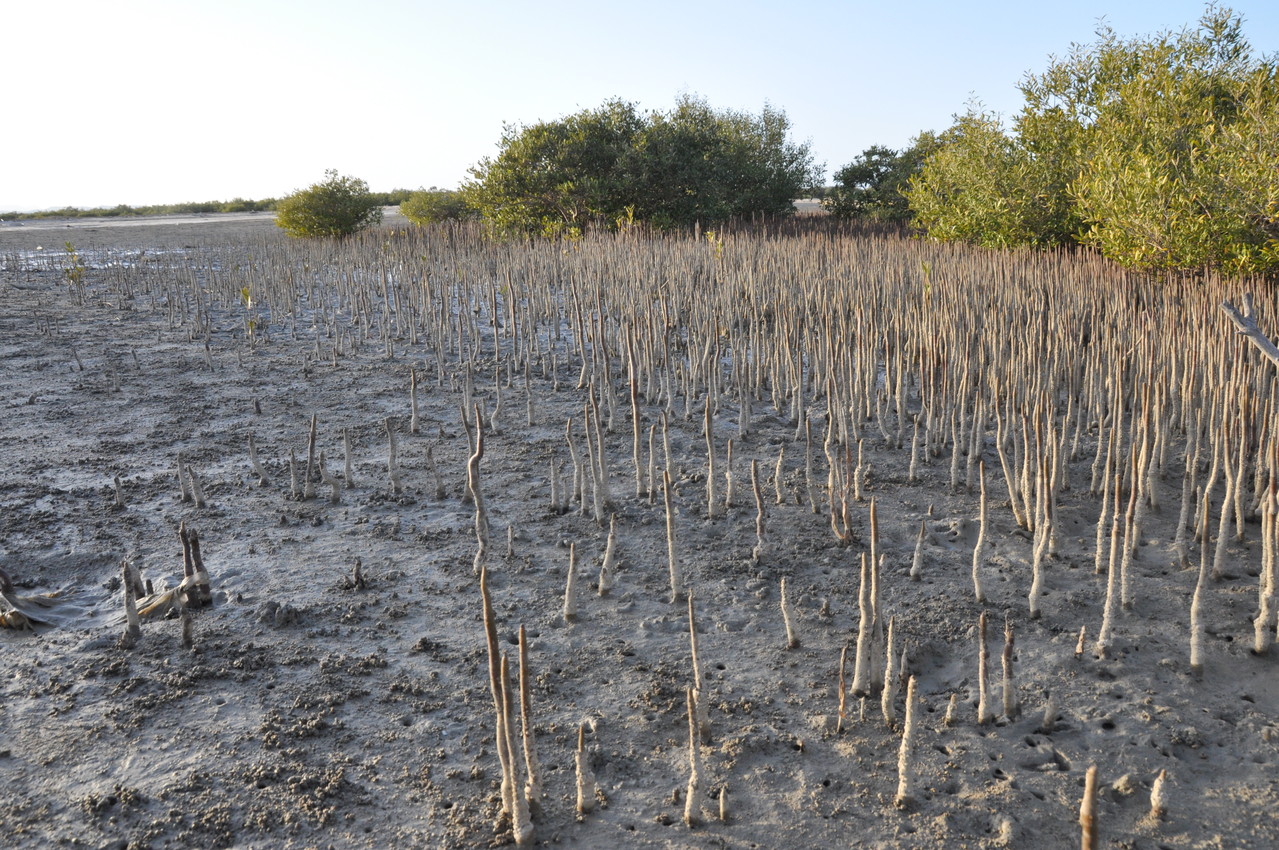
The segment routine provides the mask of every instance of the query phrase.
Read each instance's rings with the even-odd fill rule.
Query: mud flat
[[[530,811],[534,843],[606,847],[1076,847],[1087,770],[1097,766],[1096,827],[1101,847],[1270,847],[1279,825],[1276,657],[1253,654],[1274,526],[1267,518],[1272,371],[1232,335],[1214,304],[1240,295],[1227,281],[1150,285],[1088,260],[973,254],[887,237],[809,231],[496,247],[462,231],[406,235],[398,222],[344,245],[287,243],[263,215],[184,222],[0,227],[0,562],[18,598],[58,592],[63,626],[0,632],[0,820],[8,847],[475,847],[514,842],[503,799],[494,696],[476,560],[487,570],[497,651],[506,656],[514,694],[511,760],[523,780],[519,629],[525,627],[531,726],[542,790]],[[182,580],[181,524],[199,531],[214,604],[193,612],[189,647],[179,618],[145,618],[135,646],[123,648],[122,559],[158,586]],[[1114,529],[1130,604],[1106,603]],[[489,528],[481,558],[467,468],[474,467]],[[1202,672],[1191,668],[1191,606],[1198,587]],[[182,499],[178,458],[198,479],[204,504]],[[1184,472],[1198,434],[1202,448],[1186,519]],[[690,689],[695,689],[698,781],[690,784]],[[1208,551],[1192,528],[1208,484]],[[611,590],[598,593],[612,522]],[[688,593],[692,592],[699,680],[691,659]],[[1272,297],[1257,294],[1261,317],[1279,318]],[[978,624],[984,612],[987,659],[983,686]],[[483,424],[483,456],[473,447],[476,410]],[[1238,516],[1225,488],[1242,481]]]

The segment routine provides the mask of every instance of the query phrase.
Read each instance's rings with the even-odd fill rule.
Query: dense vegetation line
[[[944,133],[922,133],[905,152],[873,147],[839,173],[829,203],[834,214],[908,220],[933,239],[965,241],[990,247],[1085,245],[1128,267],[1147,271],[1217,269],[1230,273],[1274,273],[1279,270],[1279,62],[1274,55],[1256,55],[1244,34],[1242,18],[1227,8],[1209,5],[1197,26],[1177,32],[1126,38],[1103,26],[1092,45],[1073,45],[1067,55],[1053,58],[1044,72],[1027,74],[1019,86],[1025,104],[1007,127],[1003,118],[975,103]]]

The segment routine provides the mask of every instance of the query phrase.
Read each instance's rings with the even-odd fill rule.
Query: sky
[[[794,141],[807,142],[829,176],[872,144],[901,148],[922,130],[944,130],[971,99],[1010,118],[1022,105],[1017,83],[1078,43],[1092,43],[1100,21],[1127,37],[1180,29],[1199,21],[1205,4],[1180,0],[1077,0],[1062,3],[990,2],[851,2],[720,0],[620,2],[369,0],[43,0],[8,3],[2,13],[5,119],[0,130],[0,211],[278,197],[320,181],[328,168],[365,180],[375,190],[457,187],[481,158],[495,155],[504,125],[550,120],[620,97],[645,109],[668,110],[681,94],[699,95],[713,107],[758,113],[765,103],[787,112]],[[1279,53],[1279,4],[1272,0],[1238,0],[1227,5],[1244,16],[1246,34],[1257,53]]]

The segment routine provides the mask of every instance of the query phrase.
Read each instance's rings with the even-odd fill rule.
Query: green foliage
[[[63,275],[71,290],[76,294],[77,302],[83,306],[85,300],[87,268],[79,255],[72,242],[64,241],[65,255],[63,266]]]
[[[324,181],[298,191],[281,200],[277,207],[276,223],[289,235],[295,237],[340,237],[350,235],[368,226],[381,221],[382,210],[378,199],[371,194],[365,181],[347,176],[340,176],[336,170],[328,170]]]
[[[638,218],[661,227],[687,226],[697,222],[713,222],[753,215],[787,216],[793,213],[793,202],[820,180],[820,169],[814,167],[808,145],[788,142],[789,121],[781,111],[766,105],[758,116],[733,110],[717,111],[699,98],[682,97],[670,113],[653,113],[630,162],[633,181],[629,187]]]
[[[1050,245],[1072,240],[1094,246],[1123,265],[1151,271],[1214,268],[1241,273],[1279,272],[1279,67],[1273,57],[1255,58],[1242,30],[1242,19],[1230,10],[1210,4],[1195,29],[1125,40],[1103,27],[1094,45],[1074,46],[1067,57],[1054,59],[1044,73],[1028,75],[1020,86],[1025,102],[1008,135],[992,116],[974,110],[959,118],[910,185],[907,196],[919,223],[938,239],[965,239],[984,245]]]
[[[1253,61],[1238,18],[1227,11],[1210,9],[1197,30],[1145,41],[1120,42],[1109,33],[1101,40],[1099,65],[1106,69],[1108,54],[1118,54],[1120,73],[1104,78],[1113,98],[1102,104],[1090,129],[1089,155],[1072,190],[1085,225],[1081,238],[1123,264],[1146,269],[1190,269],[1217,265],[1230,271],[1251,272],[1276,268],[1273,199],[1279,149],[1260,150],[1253,140],[1276,113],[1275,65]]]
[[[274,209],[276,203],[274,199],[268,199],[264,201],[255,201],[238,197],[226,202],[219,203],[216,212],[257,212]]]
[[[921,169],[928,155],[937,145],[935,135],[924,133],[915,139],[911,147],[899,152],[883,146],[873,146],[865,150],[853,161],[835,173],[834,178],[837,185],[823,192],[823,204],[830,213],[838,218],[905,223],[912,217],[905,193],[909,179]]]
[[[641,221],[663,229],[756,214],[787,215],[793,211],[792,201],[817,182],[821,170],[813,165],[808,145],[788,142],[789,123],[783,112],[766,106],[759,115],[712,109],[704,100],[683,96],[672,111],[641,114],[634,105],[618,99],[555,121],[505,129],[497,158],[483,160],[471,170],[472,179],[461,188],[466,201],[500,231],[551,235],[580,233],[591,227],[615,228]]]
[[[552,234],[575,229],[579,231],[594,222],[614,220],[622,211],[616,200],[626,182],[626,156],[635,146],[645,123],[632,104],[615,100],[553,122],[541,122],[525,127],[506,125],[499,146],[501,150],[496,159],[485,159],[471,169],[472,178],[460,189],[466,203],[486,218],[498,231]]]
[[[414,224],[422,225],[447,221],[460,221],[474,218],[478,213],[467,204],[461,192],[435,189],[415,191],[399,205],[400,212]]]
[[[65,241],[64,246],[66,254],[63,269],[64,277],[72,288],[79,290],[83,285],[87,269],[71,241]]]
[[[1036,243],[1045,239],[1037,227],[1043,216],[1041,192],[1028,154],[1006,133],[997,117],[973,108],[937,138],[937,148],[928,156],[919,172],[908,180],[907,198],[916,223],[936,239],[968,241],[988,247],[1004,247]]]
[[[1271,272],[1279,268],[1279,126],[1279,69],[1271,67],[1255,70],[1247,83],[1238,118],[1218,133],[1212,151],[1213,161],[1207,168],[1220,176],[1218,202],[1225,216],[1245,228],[1246,237],[1230,245],[1227,266],[1243,271],[1260,270]]]

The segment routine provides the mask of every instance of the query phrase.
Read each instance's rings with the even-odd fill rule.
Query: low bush
[[[449,221],[458,221],[476,218],[479,213],[466,203],[460,192],[445,190],[431,189],[414,192],[399,205],[400,212],[413,223],[421,225]]]
[[[381,221],[382,209],[378,199],[370,193],[366,182],[357,178],[339,175],[336,170],[328,170],[324,181],[293,193],[280,201],[277,207],[276,223],[290,236],[304,238],[348,236]]]

